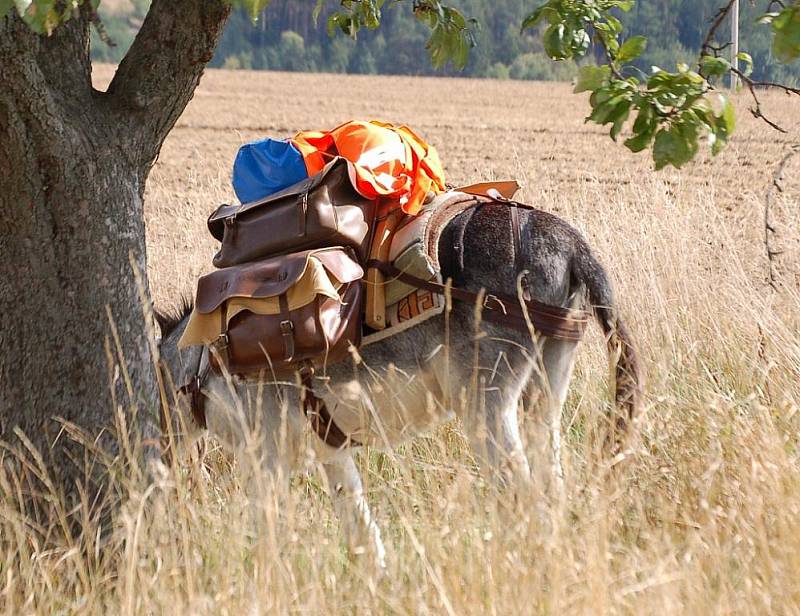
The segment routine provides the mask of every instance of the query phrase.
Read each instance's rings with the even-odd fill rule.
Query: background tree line
[[[452,4],[481,23],[476,35],[477,43],[463,72],[448,67],[440,70],[432,68],[425,49],[428,31],[409,11],[385,6],[380,30],[362,30],[355,41],[343,35],[328,37],[325,12],[314,25],[312,14],[316,0],[273,0],[254,22],[244,8],[235,9],[229,20],[210,66],[218,68],[326,72],[365,74],[461,75],[475,77],[547,80],[569,80],[576,74],[576,66],[571,62],[553,62],[544,54],[540,30],[520,34],[519,25],[536,3],[525,0],[453,0]],[[630,12],[619,15],[628,33],[645,35],[648,39],[647,49],[633,65],[647,73],[653,65],[670,70],[680,61],[691,63],[696,58],[710,20],[718,8],[717,4],[690,0],[641,0]],[[771,56],[769,30],[754,23],[764,8],[745,2],[741,5],[740,48],[752,54],[755,68],[753,78],[762,81],[778,81],[794,85],[800,82],[800,63],[781,64]],[[114,47],[104,44],[95,33],[93,37],[93,59],[118,63],[129,46],[149,6],[149,0],[119,0],[101,3],[101,17]]]

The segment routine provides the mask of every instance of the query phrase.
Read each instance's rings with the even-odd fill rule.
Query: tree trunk
[[[42,447],[51,443],[59,427],[51,421],[55,416],[68,419],[95,434],[112,423],[115,402],[127,411],[155,398],[155,380],[151,355],[147,343],[142,303],[147,288],[143,204],[143,174],[127,161],[109,137],[109,121],[95,111],[70,114],[54,125],[44,111],[26,107],[10,110],[0,102],[0,168],[7,170],[0,193],[2,253],[0,260],[0,310],[4,322],[0,337],[0,431],[5,439],[16,426]],[[109,319],[114,323],[125,362],[120,365]],[[142,277],[145,293],[140,290],[133,275],[132,260]],[[126,395],[126,381],[133,395]],[[109,366],[108,349],[113,360]]]
[[[158,403],[154,362],[148,340],[149,289],[147,284],[143,202],[145,180],[164,139],[190,98],[211,55],[229,9],[219,0],[155,0],[132,48],[118,70],[107,94],[91,88],[88,2],[79,15],[47,37],[32,34],[16,15],[0,19],[0,242],[0,350],[0,438],[7,440],[19,428],[42,450],[50,449],[61,426],[53,418],[65,418],[95,437],[114,425],[115,413],[137,410],[142,418],[155,417]],[[50,457],[60,465],[59,474],[70,479],[83,473],[57,454]]]

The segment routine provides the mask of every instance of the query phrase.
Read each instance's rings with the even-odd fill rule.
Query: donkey
[[[532,335],[481,319],[481,312],[474,306],[454,302],[451,309],[400,333],[353,351],[353,360],[330,366],[312,382],[314,396],[325,401],[334,422],[357,442],[387,450],[456,415],[460,416],[477,462],[491,476],[506,482],[531,480],[531,466],[524,449],[518,425],[518,405],[523,394],[535,401],[533,440],[533,470],[548,494],[559,494],[564,479],[560,462],[561,414],[573,368],[577,342]],[[454,218],[443,230],[437,248],[444,278],[451,277],[456,226],[461,223],[463,262],[459,287],[517,298],[519,291],[552,306],[583,308],[587,300],[604,333],[614,370],[616,409],[608,424],[611,444],[617,448],[637,411],[641,382],[640,369],[632,339],[618,314],[608,276],[578,232],[560,218],[536,209],[520,209],[514,222],[509,205],[490,202],[476,210],[465,222]],[[251,462],[247,474],[287,477],[312,455],[321,466],[350,548],[367,548],[382,565],[385,556],[379,530],[370,513],[351,447],[333,448],[311,431],[300,405],[300,382],[255,382],[209,372],[203,383],[207,429],[223,445]],[[155,314],[163,331],[160,346],[163,367],[175,386],[185,383],[199,373],[207,373],[208,350],[201,346],[178,351],[177,342],[187,324],[190,303],[176,315]],[[188,441],[202,434],[200,427],[189,421]],[[185,396],[177,396],[178,407],[186,408]]]

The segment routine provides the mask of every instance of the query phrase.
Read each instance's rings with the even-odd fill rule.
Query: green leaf
[[[632,137],[624,141],[624,145],[630,150],[635,153],[637,153],[649,147],[652,142],[655,131],[653,130],[648,130]]]
[[[715,122],[712,131],[714,138],[712,145],[712,154],[716,155],[728,141],[734,130],[736,124],[734,108],[729,99],[725,98],[719,115],[715,116]]]
[[[613,122],[610,132],[611,139],[616,141],[619,134],[630,114],[631,102],[630,100],[625,100],[618,104],[612,114],[607,118],[607,122]]]
[[[655,169],[659,170],[667,165],[672,163],[676,155],[677,147],[676,139],[672,132],[666,129],[660,129],[656,135],[653,147],[653,157],[655,164]]]
[[[736,122],[735,117],[735,111],[734,107],[730,101],[726,99],[722,112],[721,117],[727,135],[731,135],[734,131]]]
[[[72,13],[60,14],[56,9],[56,0],[39,0],[29,4],[21,14],[24,22],[35,32],[41,34],[51,34],[58,25],[69,18]]]
[[[580,29],[573,32],[572,40],[570,46],[571,50],[570,57],[575,56],[583,57],[589,48],[591,40],[587,32],[582,29]]]
[[[428,24],[431,29],[431,35],[426,45],[429,50],[432,65],[436,68],[442,67],[451,61],[458,70],[463,69],[467,62],[469,49],[475,46],[475,39],[472,30],[478,24],[474,19],[466,20],[459,11],[451,7],[443,5],[437,0],[428,0],[426,5],[417,5],[416,12],[417,17]]]
[[[337,29],[346,35],[354,38],[357,31],[353,17],[343,13],[335,13],[329,17],[327,24],[327,29],[328,35],[332,37],[335,33]]]
[[[679,162],[681,166],[695,157],[699,149],[699,133],[701,127],[696,118],[693,114],[685,114],[681,116],[681,121],[673,127],[681,141],[684,148],[683,157]]]
[[[656,135],[655,142],[653,146],[653,157],[655,164],[655,169],[660,170],[668,164],[678,168],[687,161],[688,148],[683,137],[677,131],[673,130],[660,129]]]
[[[602,125],[611,121],[610,118],[619,104],[625,99],[625,95],[618,95],[613,97],[593,110],[589,117],[589,120]],[[628,106],[631,103],[627,102]]]
[[[774,36],[772,49],[776,57],[782,62],[787,63],[792,61],[800,56],[800,3],[796,2],[784,8],[772,22],[772,28]]]
[[[717,119],[717,139],[720,139],[724,143],[726,143],[736,128],[736,113],[730,100],[726,98],[722,108],[722,112]]]
[[[595,108],[609,99],[613,94],[606,88],[601,88],[594,91],[590,97],[589,101],[592,108]]]
[[[559,18],[558,12],[551,7],[546,5],[542,5],[524,19],[521,26],[521,31],[523,32],[527,29],[532,28],[545,18],[551,23],[555,23]]]
[[[640,133],[648,129],[648,127],[652,124],[655,117],[655,113],[652,106],[647,102],[645,101],[640,108],[633,126],[633,133]]]
[[[563,23],[558,23],[548,27],[544,35],[543,40],[545,51],[552,59],[561,60],[569,58],[569,54],[565,44],[565,27]]]
[[[573,92],[578,93],[586,91],[593,91],[598,89],[608,82],[611,72],[610,66],[606,65],[597,66],[591,65],[581,66],[578,72],[578,77]]]
[[[605,15],[606,23],[609,31],[617,34],[621,33],[623,28],[622,24],[619,19],[618,19],[612,15]],[[598,25],[602,24],[601,21]]]
[[[746,52],[739,52],[736,57],[745,64],[743,68],[742,67],[742,72],[745,76],[749,76],[752,72],[753,68],[753,60],[750,54]]]
[[[756,24],[770,24],[779,14],[779,12],[769,12],[764,14],[763,14],[756,19]]]
[[[701,70],[703,74],[708,77],[719,77],[727,74],[731,67],[730,62],[724,58],[706,55],[701,58]]]
[[[647,39],[643,36],[635,36],[626,40],[620,47],[617,53],[616,60],[621,63],[627,62],[636,58],[645,50],[647,43]]]

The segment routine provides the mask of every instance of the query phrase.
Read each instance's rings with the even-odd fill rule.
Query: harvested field
[[[582,350],[564,416],[566,501],[552,506],[548,525],[536,515],[535,490],[517,496],[493,492],[478,477],[457,426],[448,426],[390,456],[371,452],[359,456],[370,499],[387,544],[389,567],[384,579],[371,581],[369,564],[345,555],[335,517],[315,475],[296,479],[281,500],[266,490],[257,508],[251,508],[230,474],[216,467],[216,482],[163,478],[147,492],[141,482],[120,480],[125,497],[112,542],[92,559],[56,555],[20,566],[26,577],[3,582],[11,612],[172,613],[419,613],[423,614],[800,613],[800,199],[800,155],[789,161],[772,207],[777,284],[769,286],[764,243],[764,203],[776,165],[800,136],[800,103],[774,92],[761,95],[765,112],[790,131],[782,135],[748,115],[746,94],[738,96],[739,126],[732,143],[716,159],[705,154],[684,170],[654,172],[648,155],[632,155],[597,126],[582,123],[589,104],[566,84],[211,71],[169,138],[150,176],[146,197],[150,282],[157,306],[174,306],[209,265],[215,246],[205,230],[206,216],[219,203],[233,198],[229,171],[238,146],[262,136],[288,136],[301,129],[331,127],[349,118],[376,118],[410,125],[438,149],[453,184],[489,178],[517,178],[525,183],[520,199],[563,217],[582,231],[611,273],[623,313],[640,346],[648,381],[638,444],[611,471],[592,438],[608,405],[607,360],[599,328],[593,328]],[[97,67],[96,82],[108,81],[111,68]]]
[[[190,293],[196,275],[209,268],[215,244],[205,230],[205,218],[217,204],[235,199],[230,183],[230,171],[237,148],[247,141],[268,136],[282,138],[308,128],[331,128],[348,119],[363,118],[408,124],[438,149],[452,184],[499,178],[516,178],[525,184],[520,199],[563,217],[583,231],[615,275],[622,301],[637,303],[626,292],[625,275],[641,267],[639,249],[661,261],[660,245],[681,242],[691,250],[679,256],[684,262],[691,257],[711,268],[704,274],[724,284],[732,251],[757,289],[764,282],[766,271],[763,244],[763,203],[776,166],[791,144],[800,141],[800,101],[775,92],[762,95],[768,116],[791,131],[786,136],[770,129],[747,112],[750,101],[746,94],[738,96],[738,129],[732,144],[716,157],[705,154],[681,171],[654,171],[649,154],[635,155],[610,140],[603,128],[582,122],[589,108],[584,95],[572,95],[569,84],[554,83],[208,70],[191,103],[166,142],[150,177],[147,196],[150,280],[157,305],[170,304],[180,293]],[[775,246],[786,251],[778,261],[788,285],[796,289],[800,283],[799,217],[795,215],[800,175],[800,158],[786,167],[785,198],[779,200],[773,216],[779,228]],[[95,81],[102,85],[112,74],[109,66],[95,68]]]

